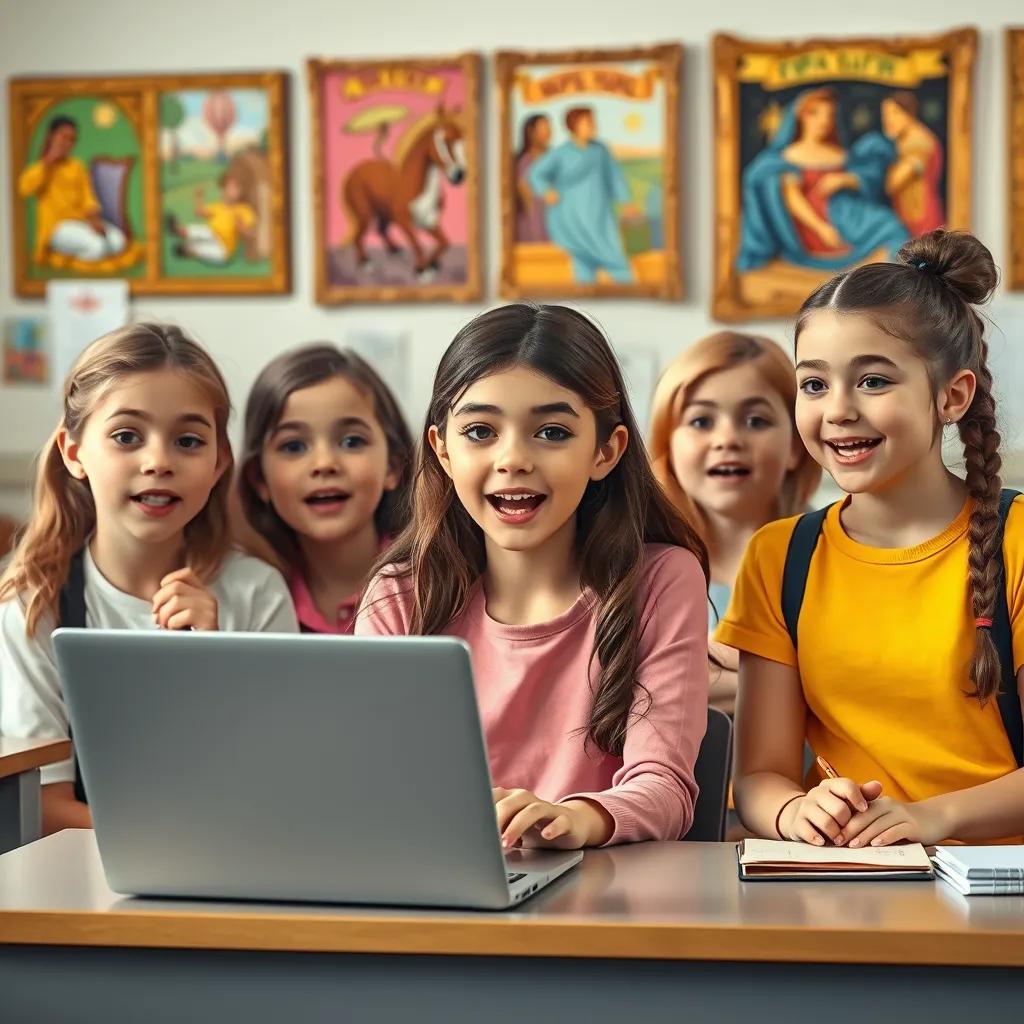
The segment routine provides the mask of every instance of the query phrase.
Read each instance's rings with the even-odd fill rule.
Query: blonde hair
[[[703,515],[698,505],[684,490],[673,471],[671,459],[671,437],[695,387],[709,375],[750,362],[755,363],[768,384],[781,398],[796,432],[794,414],[796,387],[794,366],[782,349],[769,339],[730,331],[721,331],[704,338],[685,349],[666,369],[659,380],[653,400],[649,447],[655,474],[675,506],[696,528],[707,544],[708,533]],[[803,512],[821,478],[821,468],[802,445],[797,467],[787,472],[780,491],[776,512],[780,518]]]
[[[33,637],[43,615],[50,611],[57,621],[60,590],[66,582],[72,557],[84,546],[96,525],[96,510],[89,483],[71,476],[66,467],[57,441],[62,430],[78,442],[89,417],[104,394],[131,375],[169,368],[183,372],[205,391],[214,407],[218,449],[227,464],[203,509],[184,527],[187,563],[203,579],[216,572],[230,545],[227,511],[233,459],[227,432],[230,403],[225,382],[209,354],[175,326],[141,322],[115,330],[96,340],[81,354],[64,381],[62,418],[37,457],[32,516],[12,555],[12,561],[0,580],[0,601],[17,596],[26,600],[26,633]]]

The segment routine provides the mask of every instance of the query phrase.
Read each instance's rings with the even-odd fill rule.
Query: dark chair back
[[[706,732],[700,747],[695,766],[695,779],[699,788],[692,826],[683,839],[687,841],[719,842],[724,840],[725,832],[728,792],[731,775],[733,732],[733,721],[722,711],[709,707]]]

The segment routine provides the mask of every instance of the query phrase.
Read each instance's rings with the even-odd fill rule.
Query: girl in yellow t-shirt
[[[1018,841],[1024,830],[1024,780],[996,702],[1003,675],[991,633],[1002,551],[1017,690],[1024,691],[1024,504],[1020,498],[1009,509],[1004,536],[998,531],[1001,460],[983,322],[973,307],[989,298],[997,279],[990,251],[969,234],[935,231],[903,246],[895,263],[872,264],[835,276],[807,299],[796,321],[797,427],[805,446],[849,496],[828,510],[808,571],[795,648],[782,615],[780,585],[796,518],[772,522],[751,539],[728,612],[714,638],[741,651],[735,792],[737,808],[745,825],[760,835],[854,847],[903,841]],[[801,770],[804,738],[839,774],[805,791]],[[942,434],[955,428],[964,447],[966,481],[948,471],[942,459]]]

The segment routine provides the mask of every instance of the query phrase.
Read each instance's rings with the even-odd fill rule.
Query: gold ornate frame
[[[12,224],[16,294],[24,296],[43,296],[47,280],[29,277],[24,201],[17,194],[17,178],[28,157],[29,142],[36,123],[53,101],[76,96],[110,96],[134,111],[142,158],[144,221],[147,271],[144,277],[128,278],[132,294],[258,294],[285,293],[291,291],[287,127],[287,74],[282,72],[11,79],[9,101],[13,209]],[[189,89],[236,89],[261,88],[268,94],[268,158],[271,181],[272,239],[271,272],[261,278],[161,276],[161,217],[159,179],[159,97],[162,92]]]
[[[735,264],[740,238],[741,198],[741,170],[739,166],[739,71],[742,60],[751,55],[786,58],[821,50],[859,48],[900,57],[919,49],[939,49],[948,60],[949,82],[947,153],[947,224],[952,228],[971,229],[971,182],[973,105],[973,71],[978,39],[977,29],[966,28],[934,36],[887,38],[819,38],[796,42],[758,42],[720,33],[713,39],[713,74],[715,157],[715,189],[714,270],[712,313],[716,319],[733,322],[766,317],[785,317],[794,314],[809,293],[832,274],[804,269],[791,280],[765,281],[755,297],[746,292]]]
[[[537,297],[647,297],[679,301],[683,296],[683,275],[680,245],[679,203],[680,175],[678,148],[679,128],[680,80],[684,48],[676,43],[645,48],[535,52],[498,52],[495,61],[495,80],[499,105],[502,249],[500,295],[510,298]],[[550,288],[519,285],[514,278],[515,212],[515,188],[512,151],[511,94],[517,69],[525,65],[583,64],[636,61],[660,62],[666,91],[664,128],[665,156],[663,222],[666,269],[665,280],[657,284],[600,283],[585,285],[557,285]]]
[[[307,84],[311,115],[311,166],[313,199],[315,288],[316,302],[327,305],[354,303],[446,301],[470,302],[481,298],[482,256],[480,204],[480,104],[479,95],[481,58],[477,53],[464,53],[451,57],[375,60],[311,59],[307,61]],[[465,180],[467,211],[467,281],[458,285],[366,286],[332,284],[327,277],[325,217],[326,188],[321,131],[323,112],[321,83],[324,75],[331,72],[388,69],[403,71],[429,71],[440,68],[459,68],[465,80],[466,104],[464,112],[467,175]]]

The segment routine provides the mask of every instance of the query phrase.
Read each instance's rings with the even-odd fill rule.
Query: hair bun
[[[938,229],[905,243],[896,255],[898,262],[935,277],[967,303],[980,305],[989,299],[998,281],[998,275],[991,251],[974,236],[967,232]]]

